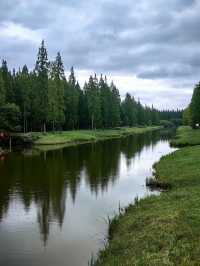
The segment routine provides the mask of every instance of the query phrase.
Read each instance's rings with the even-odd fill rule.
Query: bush
[[[16,131],[21,129],[20,126],[20,116],[21,116],[19,108],[16,104],[12,103],[7,103],[9,104],[6,104],[0,108],[0,124],[2,129],[12,131]]]

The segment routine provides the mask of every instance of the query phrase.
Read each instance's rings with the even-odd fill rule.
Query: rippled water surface
[[[92,254],[96,254],[98,250],[104,246],[107,230],[106,218],[119,210],[119,206],[127,206],[136,196],[142,197],[150,193],[145,186],[145,178],[151,175],[152,165],[162,156],[173,150],[169,145],[167,137],[161,137],[158,132],[143,135],[131,136],[123,139],[113,140],[44,152],[37,150],[28,150],[21,152],[13,152],[4,157],[0,157],[0,266],[7,266],[87,266]]]

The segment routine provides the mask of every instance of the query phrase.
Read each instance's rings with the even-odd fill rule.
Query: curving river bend
[[[83,145],[45,152],[41,152],[37,150],[28,150],[21,152],[13,152],[0,159],[0,265],[5,266],[87,266],[92,254],[96,255],[99,249],[103,248],[107,232],[106,218],[118,211],[119,206],[126,206],[137,197],[141,198],[151,193],[145,186],[145,178],[152,175],[152,165],[162,156],[174,150],[169,145],[168,137],[156,132],[152,132],[147,134]]]

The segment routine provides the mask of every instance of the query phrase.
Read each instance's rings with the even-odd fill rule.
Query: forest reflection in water
[[[163,136],[158,132],[151,132],[143,135],[136,135],[125,138],[111,140],[65,148],[58,150],[43,152],[34,151],[14,152],[9,154],[4,160],[0,161],[0,225],[6,216],[12,201],[18,199],[23,205],[25,210],[28,212],[32,204],[36,205],[37,220],[40,230],[40,234],[45,245],[47,242],[51,224],[55,221],[62,229],[66,208],[66,198],[70,197],[73,203],[76,204],[76,198],[79,191],[80,184],[84,182],[86,187],[97,197],[108,190],[108,188],[113,186],[119,177],[119,168],[121,156],[126,157],[126,164],[128,168],[135,155],[139,156],[141,151],[146,147],[153,145],[160,139],[167,139],[169,136]]]

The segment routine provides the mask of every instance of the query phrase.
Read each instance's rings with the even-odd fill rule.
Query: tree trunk
[[[94,118],[92,114],[92,121],[91,119],[92,123],[92,131],[94,128]]]
[[[43,132],[46,133],[46,123],[44,121],[43,128]]]
[[[26,124],[25,111],[25,106],[24,104],[23,117],[23,125],[24,133],[26,133],[26,125],[25,122]]]
[[[55,123],[56,122],[52,121],[52,125],[53,133],[55,130]]]

